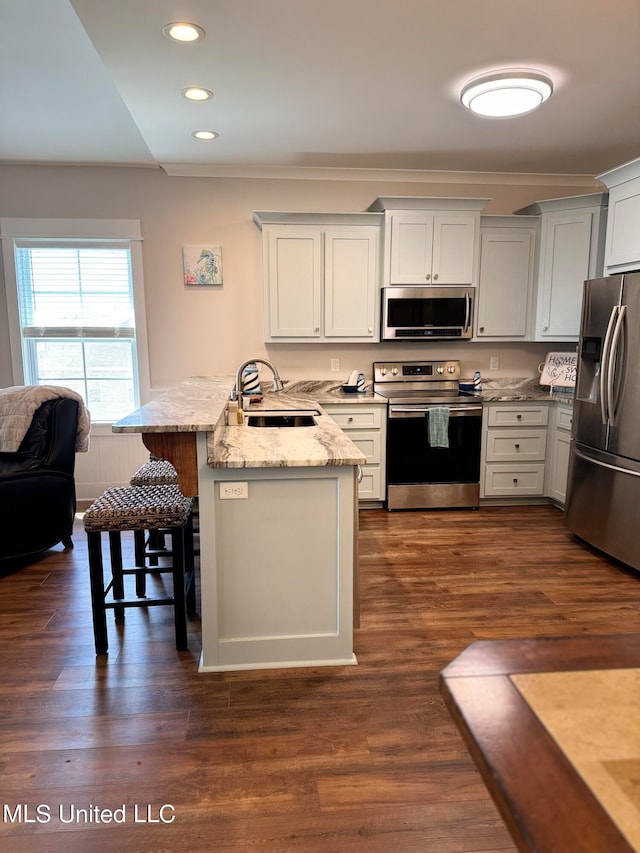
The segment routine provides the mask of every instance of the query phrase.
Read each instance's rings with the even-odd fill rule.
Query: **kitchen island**
[[[114,432],[140,432],[148,449],[175,464],[183,493],[199,497],[202,642],[201,671],[353,664],[354,576],[357,566],[357,472],[365,457],[313,398],[281,392],[266,393],[262,401],[250,405],[251,413],[278,410],[302,410],[315,412],[313,425],[297,427],[253,427],[226,414],[233,377],[194,377],[113,425]]]

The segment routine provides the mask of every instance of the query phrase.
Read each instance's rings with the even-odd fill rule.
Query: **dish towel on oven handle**
[[[445,406],[437,406],[428,408],[428,431],[429,443],[431,447],[449,448],[448,434],[449,414],[449,408]]]

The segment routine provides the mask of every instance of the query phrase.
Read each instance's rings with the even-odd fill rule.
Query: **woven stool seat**
[[[108,649],[106,609],[114,609],[116,622],[124,623],[125,608],[155,605],[173,605],[177,650],[187,649],[187,631],[186,616],[196,614],[194,551],[193,546],[193,499],[185,497],[174,484],[154,486],[123,486],[109,488],[93,502],[84,515],[84,527],[87,535],[96,654],[106,654]],[[145,531],[156,532],[161,530],[171,536],[171,550],[163,549],[162,557],[172,556],[171,565],[151,567],[146,564]],[[173,577],[172,590],[162,591],[153,598],[146,595],[146,576],[150,573],[159,577],[169,572]],[[133,531],[135,564],[132,568],[124,568],[121,535],[123,531]],[[102,533],[108,534],[110,556],[111,578],[105,585],[102,550]],[[125,593],[125,578],[128,574],[135,576],[135,598]]]
[[[180,526],[185,524],[193,507],[193,500],[182,495],[176,486],[162,485],[160,486],[125,486],[108,488],[101,496],[94,501],[84,515],[84,526],[86,531],[132,530]]]
[[[130,484],[134,486],[153,485],[151,486],[166,485],[178,485],[178,475],[174,466],[168,461],[151,455],[149,460],[139,467],[130,480]]]

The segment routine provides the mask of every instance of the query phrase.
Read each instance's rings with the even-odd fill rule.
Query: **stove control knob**
[[[385,376],[387,372],[387,368],[386,367],[382,367],[380,370],[381,375]]]
[[[439,366],[436,368],[436,372],[439,374],[443,374],[444,372],[444,368],[443,366]]]
[[[398,368],[397,367],[393,367],[391,373],[392,371],[392,375],[396,376],[399,372]]]
[[[447,368],[447,372],[451,374],[455,373],[455,366],[453,365],[449,365]]]

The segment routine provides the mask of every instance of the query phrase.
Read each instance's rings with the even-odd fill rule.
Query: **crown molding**
[[[301,167],[163,163],[159,166],[171,177],[243,178],[248,179],[386,182],[403,183],[452,183],[467,184],[573,186],[599,189],[602,185],[594,176],[575,174],[567,175],[561,174],[453,171],[316,167]]]

